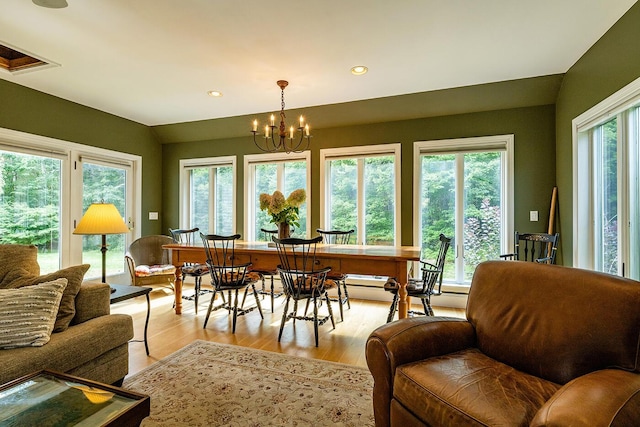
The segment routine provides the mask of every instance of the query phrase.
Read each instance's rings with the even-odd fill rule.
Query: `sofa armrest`
[[[636,425],[640,419],[640,374],[616,369],[607,369],[593,372],[577,378],[569,382],[557,391],[542,407],[537,413],[531,423],[531,427],[554,426],[621,426]]]
[[[75,300],[75,305],[76,313],[71,324],[78,324],[97,317],[110,314],[110,289],[109,284],[97,282],[89,282],[85,281],[82,284]]]
[[[398,366],[432,357],[451,353],[475,346],[475,331],[472,325],[465,319],[445,317],[417,317],[392,322],[382,326],[373,331],[366,342],[366,360],[374,379],[374,390],[373,395],[376,426],[388,426],[390,403],[393,396],[393,382],[395,371]]]

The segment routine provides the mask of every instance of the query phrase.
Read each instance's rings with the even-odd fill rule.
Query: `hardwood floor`
[[[150,356],[146,355],[143,343],[133,342],[129,344],[130,361],[129,376],[165,357],[197,339],[242,346],[310,358],[320,359],[366,367],[364,350],[367,337],[377,327],[385,323],[390,302],[362,300],[351,300],[351,310],[344,306],[345,321],[341,323],[337,303],[332,304],[337,328],[332,329],[330,321],[319,327],[319,348],[314,346],[313,322],[296,321],[295,326],[290,319],[285,326],[281,342],[276,342],[281,320],[284,300],[282,296],[275,300],[275,311],[272,315],[268,296],[261,300],[264,319],[261,319],[257,310],[238,317],[235,335],[231,333],[232,316],[225,310],[212,311],[206,330],[202,328],[211,294],[205,294],[200,298],[198,312],[196,316],[193,301],[183,300],[183,314],[175,315],[173,308],[173,292],[168,289],[158,288],[150,292],[151,310],[148,332]],[[147,306],[144,296],[111,305],[111,313],[129,313],[134,319],[135,340],[143,338]],[[464,309],[434,307],[435,314],[459,317],[464,317]],[[193,288],[187,284],[183,295],[193,295]],[[255,305],[255,299],[249,294],[246,306]],[[320,310],[327,310],[324,305]]]

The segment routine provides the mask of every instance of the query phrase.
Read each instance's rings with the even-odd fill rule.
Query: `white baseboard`
[[[365,286],[357,284],[348,284],[349,297],[356,299],[379,301],[391,303],[392,295],[384,290],[381,286]],[[468,295],[464,294],[449,293],[445,293],[437,296],[433,296],[432,301],[432,305],[438,307],[460,308],[465,310],[467,303],[467,299]],[[192,287],[193,279],[189,277],[186,277],[187,286]],[[278,277],[276,278],[275,284],[276,290],[281,288]]]

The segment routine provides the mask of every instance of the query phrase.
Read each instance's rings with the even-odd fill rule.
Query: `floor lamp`
[[[89,207],[73,232],[73,234],[82,235],[102,235],[101,254],[102,252],[102,282],[106,284],[106,254],[107,250],[106,239],[106,234],[124,234],[129,232],[129,229],[115,206],[110,203],[92,203]]]

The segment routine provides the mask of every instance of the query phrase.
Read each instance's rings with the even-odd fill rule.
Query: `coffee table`
[[[12,381],[0,387],[0,425],[19,426],[139,426],[141,421],[150,414],[150,400],[149,396],[69,375],[47,370],[43,370]]]
[[[111,288],[116,290],[110,294],[110,303],[112,304],[120,302],[140,296],[145,295],[147,303],[147,312],[144,330],[144,340],[130,340],[133,342],[144,342],[147,356],[150,356],[147,338],[147,334],[150,312],[150,301],[149,294],[153,288],[148,287],[121,285],[110,284]]]

